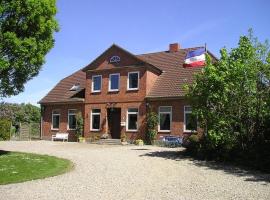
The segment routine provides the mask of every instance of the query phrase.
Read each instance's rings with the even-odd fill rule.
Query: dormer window
[[[74,84],[70,89],[70,91],[78,91],[80,88],[80,84],[78,83]]]
[[[99,92],[101,91],[102,83],[102,76],[100,75],[96,75],[92,76],[92,92]]]
[[[109,91],[113,92],[114,91],[119,91],[120,83],[120,74],[118,73],[114,74],[110,74],[109,77]]]
[[[116,63],[120,62],[120,57],[118,56],[112,56],[110,59],[110,63]]]
[[[138,90],[139,88],[139,72],[129,72],[128,75],[127,89],[130,90]]]

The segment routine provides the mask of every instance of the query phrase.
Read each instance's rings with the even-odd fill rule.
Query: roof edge
[[[154,70],[158,70],[161,74],[162,72],[162,70],[148,62],[143,59],[142,59],[135,55],[125,49],[121,47],[116,44],[113,44],[108,48],[95,59],[89,64],[85,66],[82,70],[83,72],[87,72],[89,67],[91,66],[89,65],[91,65],[101,57],[110,49],[114,47],[115,47],[123,51],[133,57],[139,61],[145,63],[143,64],[147,64],[152,67],[156,69]]]
[[[168,100],[181,99],[185,99],[185,96],[146,96],[145,99],[148,100]]]
[[[41,101],[37,102],[37,103],[41,105],[56,104],[80,104],[85,102],[85,100],[83,99],[79,100],[71,101],[56,101],[42,102]]]

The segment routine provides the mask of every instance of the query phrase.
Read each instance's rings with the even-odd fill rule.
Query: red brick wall
[[[171,131],[169,132],[163,133],[165,132],[158,132],[158,135],[159,137],[165,135],[177,135],[190,134],[184,132],[184,106],[188,106],[189,105],[187,101],[180,99],[176,99],[174,100],[168,100],[152,101],[148,101],[149,104],[152,110],[158,114],[159,110],[159,106],[172,106],[172,118]]]
[[[93,134],[101,135],[105,133],[106,133],[106,116],[107,108],[105,103],[101,104],[86,104],[85,107],[85,118],[84,135],[86,138],[90,138]],[[126,127],[125,126],[121,127],[121,135],[126,134],[127,138],[131,140],[144,137],[145,129],[145,122],[146,106],[145,102],[132,102],[128,103],[117,103],[113,106],[116,108],[121,108],[121,120],[122,122],[126,122],[127,113],[127,109],[130,108],[137,108],[139,109],[138,118],[138,131],[136,132],[130,132],[126,131]],[[90,126],[91,110],[96,108],[101,109],[101,130],[99,131],[92,131],[90,130]]]
[[[84,108],[83,104],[64,104],[60,105],[54,104],[50,104],[52,105],[45,105],[45,108],[42,117],[43,117],[42,126],[42,139],[51,139],[51,136],[56,133],[59,132],[68,132],[70,133],[69,137],[69,141],[75,141],[76,139],[75,135],[73,130],[67,130],[68,126],[68,110],[71,109],[77,109],[77,110],[82,112],[82,115],[84,115]],[[53,130],[51,129],[52,119],[52,111],[56,109],[58,109],[60,112],[60,123],[59,130]]]
[[[121,102],[139,101],[143,101],[146,94],[146,69],[142,67],[134,67],[130,68],[117,68],[109,70],[95,71],[93,71],[87,72],[86,88],[85,95],[85,102],[88,103]],[[137,90],[130,90],[132,91],[127,90],[127,86],[128,72],[136,72],[134,71],[139,71],[139,77],[140,75],[139,84],[139,89]],[[109,75],[114,73],[120,73],[120,87],[118,92],[109,92]],[[101,92],[99,93],[93,93],[91,92],[92,82],[92,76],[95,75],[102,75],[102,85]]]
[[[106,103],[92,103],[90,104],[75,104],[53,105],[47,105],[43,114],[42,133],[42,139],[51,139],[51,135],[57,132],[70,132],[70,141],[75,141],[76,139],[73,131],[67,130],[68,122],[68,109],[76,109],[81,111],[84,117],[84,137],[89,138],[95,134],[101,135],[106,133],[106,117],[107,107]],[[179,99],[177,100],[170,100],[148,101],[150,108],[158,114],[159,106],[172,106],[172,118],[171,131],[166,133],[162,132],[158,132],[158,137],[165,135],[177,135],[190,134],[188,133],[184,133],[183,129],[184,121],[184,106],[189,104],[184,100]],[[145,100],[141,102],[131,102],[117,103],[113,106],[121,109],[121,121],[126,123],[127,111],[128,108],[139,108],[138,123],[138,132],[127,132],[125,126],[121,127],[121,135],[125,134],[129,140],[134,140],[140,138],[144,139],[146,130],[146,105]],[[91,109],[96,108],[101,109],[101,131],[90,131],[90,125]],[[60,110],[60,126],[59,130],[51,130],[52,112],[55,108]]]

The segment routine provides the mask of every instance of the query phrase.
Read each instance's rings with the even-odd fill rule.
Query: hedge
[[[10,135],[11,121],[10,121],[6,119],[0,119],[0,140],[8,140],[10,139]]]

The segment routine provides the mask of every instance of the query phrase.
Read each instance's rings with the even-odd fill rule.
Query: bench
[[[52,141],[57,140],[63,140],[63,143],[65,140],[68,141],[68,135],[70,134],[66,133],[57,133],[54,135],[52,135]]]

